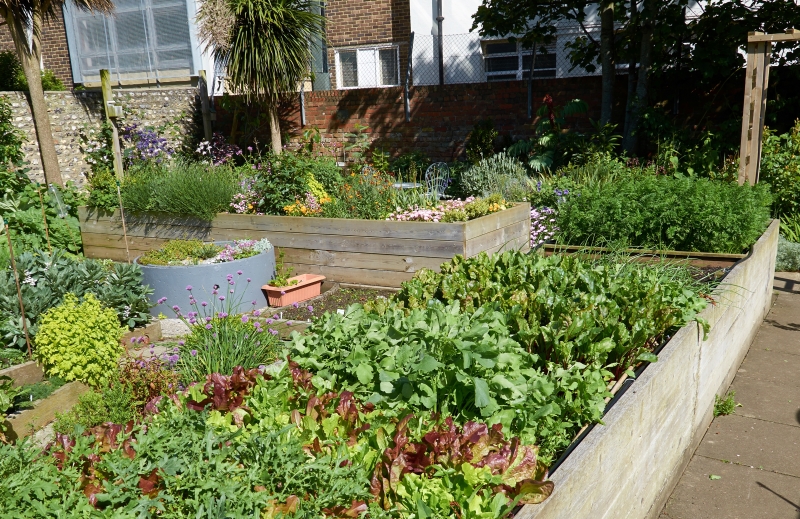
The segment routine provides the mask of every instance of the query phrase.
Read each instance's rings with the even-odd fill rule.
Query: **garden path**
[[[658,519],[800,519],[800,273],[776,273],[774,284],[777,298],[730,387],[736,391],[735,400],[742,405],[732,415],[716,417],[709,428]]]

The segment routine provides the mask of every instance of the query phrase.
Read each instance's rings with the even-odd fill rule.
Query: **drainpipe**
[[[442,14],[442,0],[437,0],[437,16],[436,21],[437,21],[439,64],[439,84],[444,86],[444,70],[443,47],[443,31],[442,27],[444,18]]]

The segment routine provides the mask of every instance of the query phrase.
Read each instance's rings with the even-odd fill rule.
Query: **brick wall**
[[[305,129],[318,128],[325,145],[340,144],[348,141],[346,134],[355,132],[356,125],[369,126],[368,134],[375,145],[394,156],[419,149],[435,160],[454,160],[463,156],[465,141],[474,124],[489,117],[505,142],[532,136],[534,121],[527,117],[527,81],[501,82],[410,87],[410,122],[405,122],[403,92],[402,87],[305,92],[306,126],[300,127],[299,95],[281,107],[281,132],[288,138],[287,147],[292,148],[297,146]],[[534,112],[539,109],[546,94],[552,95],[557,106],[576,98],[586,101],[590,108],[588,115],[571,119],[569,127],[586,132],[593,130],[588,118],[598,120],[600,115],[601,77],[591,77],[535,80],[533,91]],[[270,139],[267,121],[259,126],[253,123],[264,110],[260,105],[254,104],[240,113],[238,145],[247,146],[253,142],[268,143]],[[623,121],[627,81],[626,76],[619,76],[616,87],[614,121]],[[215,130],[230,135],[231,114],[224,111],[218,101]]]
[[[490,117],[502,137],[507,140],[515,140],[533,135],[533,121],[527,117],[527,81],[500,82],[421,87],[410,87],[411,122],[405,122],[402,88],[381,88],[305,93],[306,127],[301,129],[298,103],[284,107],[283,132],[292,135],[290,147],[298,142],[303,129],[314,127],[320,128],[325,143],[341,143],[347,140],[344,134],[355,131],[356,124],[370,127],[369,133],[374,144],[395,156],[408,151],[419,150],[436,160],[455,160],[463,155],[466,138],[476,122]],[[600,115],[601,77],[536,80],[533,89],[534,113],[541,106],[543,97],[547,94],[552,95],[557,106],[577,98],[584,100],[591,106],[588,115],[570,120],[571,127],[584,131],[592,130],[588,118],[598,120]],[[615,111],[615,121],[624,119],[626,76],[619,76],[617,85]]]
[[[336,88],[336,73],[335,49],[343,47],[364,46],[376,44],[394,43],[399,45],[401,79],[406,66],[411,29],[409,0],[328,0],[326,7],[327,33],[329,44],[329,53],[328,57],[332,88]]]
[[[52,70],[56,76],[62,81],[67,89],[71,89],[73,85],[71,67],[62,10],[57,9],[56,17],[45,23],[42,36],[42,53],[44,68]],[[0,26],[0,51],[16,51],[7,27]]]

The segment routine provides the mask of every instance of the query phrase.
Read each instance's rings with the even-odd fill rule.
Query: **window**
[[[338,85],[340,89],[353,88],[363,88],[383,86],[399,86],[399,61],[398,48],[394,46],[388,47],[377,47],[340,50],[336,52]]]
[[[79,83],[99,81],[99,69],[109,69],[113,80],[132,83],[171,78],[187,78],[196,74],[195,57],[191,40],[190,25],[186,0],[113,0],[115,8],[114,16],[107,16],[81,11],[69,2],[65,3],[64,12],[74,82]]]
[[[524,49],[518,44],[505,41],[484,42],[484,56],[487,81],[520,80],[529,78],[532,57],[532,50]],[[556,46],[554,42],[548,45],[537,46],[533,74],[534,78],[556,77]]]

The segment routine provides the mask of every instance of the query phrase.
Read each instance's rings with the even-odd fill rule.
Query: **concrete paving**
[[[741,404],[732,415],[715,418],[658,519],[800,519],[800,273],[776,273],[774,286],[777,296],[775,303],[754,341],[731,386],[736,392],[735,401]]]

